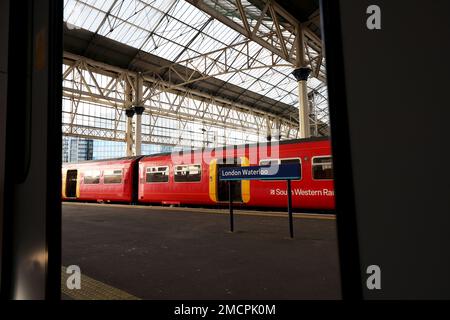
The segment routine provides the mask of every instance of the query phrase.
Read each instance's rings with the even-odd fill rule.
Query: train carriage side
[[[236,165],[246,162],[246,156],[239,157],[239,160],[234,160],[239,156],[236,150],[226,151],[222,148],[183,152],[173,157],[170,153],[166,154],[148,156],[141,160],[139,166],[139,201],[143,203],[168,204],[179,205],[203,205],[207,206],[216,205],[226,205],[228,202],[228,186],[226,182],[222,182],[218,180],[218,169],[223,166],[224,158],[228,161],[228,165]],[[249,181],[233,182],[232,194],[236,205],[245,204],[249,195],[248,191]]]
[[[62,169],[62,200],[118,202],[129,203],[136,201],[136,194],[134,190],[137,190],[137,169],[139,157],[129,157],[125,158],[94,161],[87,161],[76,163],[65,164]]]
[[[228,205],[228,182],[218,181],[218,170],[224,166],[241,166],[269,164],[269,161],[286,162],[299,162],[301,166],[301,180],[292,182],[294,208],[317,209],[334,209],[334,196],[332,174],[330,143],[328,139],[319,138],[304,140],[284,141],[279,144],[279,154],[270,154],[264,144],[236,146],[231,152],[222,148],[199,150],[185,153],[183,161],[174,163],[172,158],[170,153],[145,157],[139,163],[139,201],[143,203],[169,204],[180,205]],[[231,182],[233,200],[236,206],[271,207],[286,207],[286,181],[273,181],[245,180]],[[221,160],[227,159],[225,163]]]
[[[203,163],[201,151],[192,152],[192,158],[187,161],[174,164],[171,154],[156,155],[145,157],[139,162],[139,185],[138,198],[140,203],[149,203],[173,205],[213,205],[214,203],[208,196],[208,182],[209,178],[208,165]]]
[[[331,158],[331,148],[329,140],[315,140],[311,141],[286,143],[280,143],[279,156],[258,157],[258,162],[253,165],[268,165],[272,162],[281,163],[290,163],[295,162],[300,164],[300,180],[292,180],[292,199],[294,208],[331,210],[334,209],[334,191]],[[247,205],[261,207],[286,207],[287,191],[287,181],[272,181],[252,180],[250,183],[250,198]]]

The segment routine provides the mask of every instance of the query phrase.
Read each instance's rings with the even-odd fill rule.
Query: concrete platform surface
[[[288,218],[280,214],[235,214],[235,233],[229,232],[228,215],[210,213],[219,211],[200,209],[175,209],[155,207],[137,207],[122,205],[62,203],[63,238],[62,262],[64,266],[78,265],[84,275],[143,299],[340,299],[340,287],[335,220],[326,216],[322,218],[313,216],[305,217],[298,216],[294,221],[295,239],[288,238]]]

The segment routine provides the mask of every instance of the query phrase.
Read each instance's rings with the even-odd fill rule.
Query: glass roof
[[[246,37],[223,24],[184,0],[64,0],[64,20],[69,26],[82,28],[171,61],[175,63],[217,50],[247,41]],[[288,63],[279,57],[274,58],[272,53],[255,42],[250,42],[247,50],[238,50],[237,46],[233,53],[233,59],[228,58],[231,63],[233,72],[222,74],[215,68],[211,68],[208,75],[292,106],[298,107],[297,82],[291,73],[293,69]],[[308,87],[324,97],[322,104],[326,104],[326,86],[316,78],[311,77],[308,81]],[[241,68],[248,62],[250,58],[254,58],[254,65],[258,68]],[[218,52],[214,57],[222,59]]]

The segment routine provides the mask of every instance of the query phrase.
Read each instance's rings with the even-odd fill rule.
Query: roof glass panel
[[[195,68],[199,68],[206,63],[211,63],[210,67],[205,69],[208,75],[231,83],[243,88],[285,103],[296,106],[297,102],[297,82],[291,74],[293,66],[271,52],[225,25],[184,0],[64,0],[64,19],[70,26],[83,28],[144,51],[174,62],[190,62],[182,64]],[[219,10],[237,23],[243,24],[236,9],[234,1],[215,1]],[[249,24],[255,25],[260,15],[261,11],[246,0],[241,0],[249,16],[253,17]],[[322,81],[312,78],[307,82],[310,90],[322,86]],[[273,22],[263,19],[260,31],[265,32],[273,27]],[[308,53],[313,59],[318,54],[312,50]],[[200,55],[207,55],[208,59],[200,59]],[[322,95],[326,96],[326,89]]]

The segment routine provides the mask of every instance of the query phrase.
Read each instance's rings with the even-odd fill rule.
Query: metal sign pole
[[[287,181],[287,186],[288,204],[288,209],[289,223],[290,237],[292,238],[294,237],[293,224],[292,204],[292,198],[291,185],[291,181],[289,178]]]
[[[232,189],[231,183],[233,182],[231,181],[228,182],[229,190],[229,203],[230,221],[230,231],[233,232],[234,232],[234,224],[233,207]]]
[[[281,164],[275,169],[268,166],[259,166],[233,167],[221,168],[219,172],[219,179],[222,181],[229,181],[228,185],[229,191],[230,228],[232,233],[234,230],[233,203],[232,194],[232,188],[231,181],[248,180],[287,180],[288,196],[288,209],[289,221],[290,237],[293,238],[293,227],[292,204],[292,199],[291,180],[300,178],[300,164]]]

